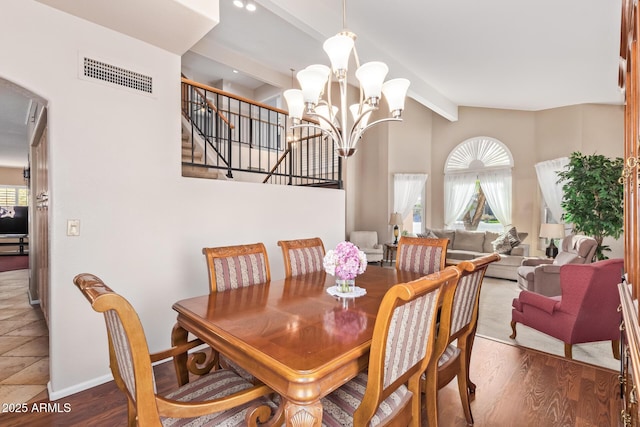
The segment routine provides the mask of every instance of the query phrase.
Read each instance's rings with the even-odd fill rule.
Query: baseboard
[[[108,374],[103,376],[95,378],[91,380],[68,387],[60,390],[54,391],[51,388],[51,380],[47,384],[47,388],[49,396],[49,401],[55,401],[62,398],[72,395],[103,384],[113,380],[113,376],[110,374]]]
[[[34,306],[35,305],[40,305],[40,301],[39,298],[34,299],[30,288],[28,291],[28,296],[30,305]]]
[[[51,380],[47,384],[47,388],[50,401],[54,401],[103,384],[114,380],[112,374],[106,374],[106,375],[89,380],[55,392],[51,388]],[[205,349],[209,347],[206,343],[189,350],[190,353]],[[168,358],[152,363],[152,366],[154,366],[171,361],[171,358]]]

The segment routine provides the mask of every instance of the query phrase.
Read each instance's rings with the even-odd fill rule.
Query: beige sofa
[[[417,234],[421,237],[432,237],[445,238],[449,239],[449,244],[447,250],[447,264],[455,264],[465,260],[470,260],[491,253],[495,252],[492,242],[500,236],[500,233],[488,231],[475,231],[439,229],[432,229],[423,234]],[[501,259],[489,265],[486,272],[486,276],[517,281],[518,279],[517,269],[525,258],[529,256],[529,245],[520,243],[508,253],[500,253]],[[528,235],[528,233],[522,232],[517,232],[520,241],[523,241]]]

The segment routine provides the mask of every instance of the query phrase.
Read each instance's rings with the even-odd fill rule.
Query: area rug
[[[564,357],[564,343],[561,341],[521,324],[517,324],[517,334],[516,339],[510,339],[511,332],[510,328],[512,300],[519,295],[520,289],[516,282],[485,277],[481,292],[477,334],[489,338],[508,344],[521,346]],[[611,341],[573,345],[573,359],[579,361],[619,371],[620,362],[613,357]]]
[[[28,269],[29,267],[29,256],[25,255],[4,255],[0,257],[0,272],[11,271],[15,270]]]

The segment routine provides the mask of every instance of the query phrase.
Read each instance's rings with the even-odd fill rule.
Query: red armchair
[[[623,259],[611,259],[589,264],[567,264],[560,267],[560,276],[561,296],[549,297],[523,289],[518,298],[513,300],[512,318],[511,325],[513,333],[510,338],[516,339],[516,324],[520,323],[563,341],[565,345],[565,357],[572,358],[572,344],[612,340],[613,357],[620,358],[619,346],[621,315],[617,309],[620,303],[617,284],[621,282],[624,268]]]

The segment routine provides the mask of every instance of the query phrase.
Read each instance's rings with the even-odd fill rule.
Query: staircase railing
[[[182,113],[190,127],[191,155],[188,160],[183,160],[183,165],[206,169],[217,169],[225,172],[226,177],[258,182],[294,185],[323,185],[341,188],[341,159],[333,154],[333,141],[328,141],[319,134],[304,134],[301,129],[294,136],[296,143],[287,143],[287,112],[269,105],[246,99],[182,77]],[[203,156],[195,156],[199,152],[203,152]]]
[[[334,143],[318,132],[308,128],[300,128],[293,134],[286,150],[267,176],[263,182],[279,184],[309,186],[323,186],[335,188],[343,188],[342,178],[342,158],[335,154]]]

